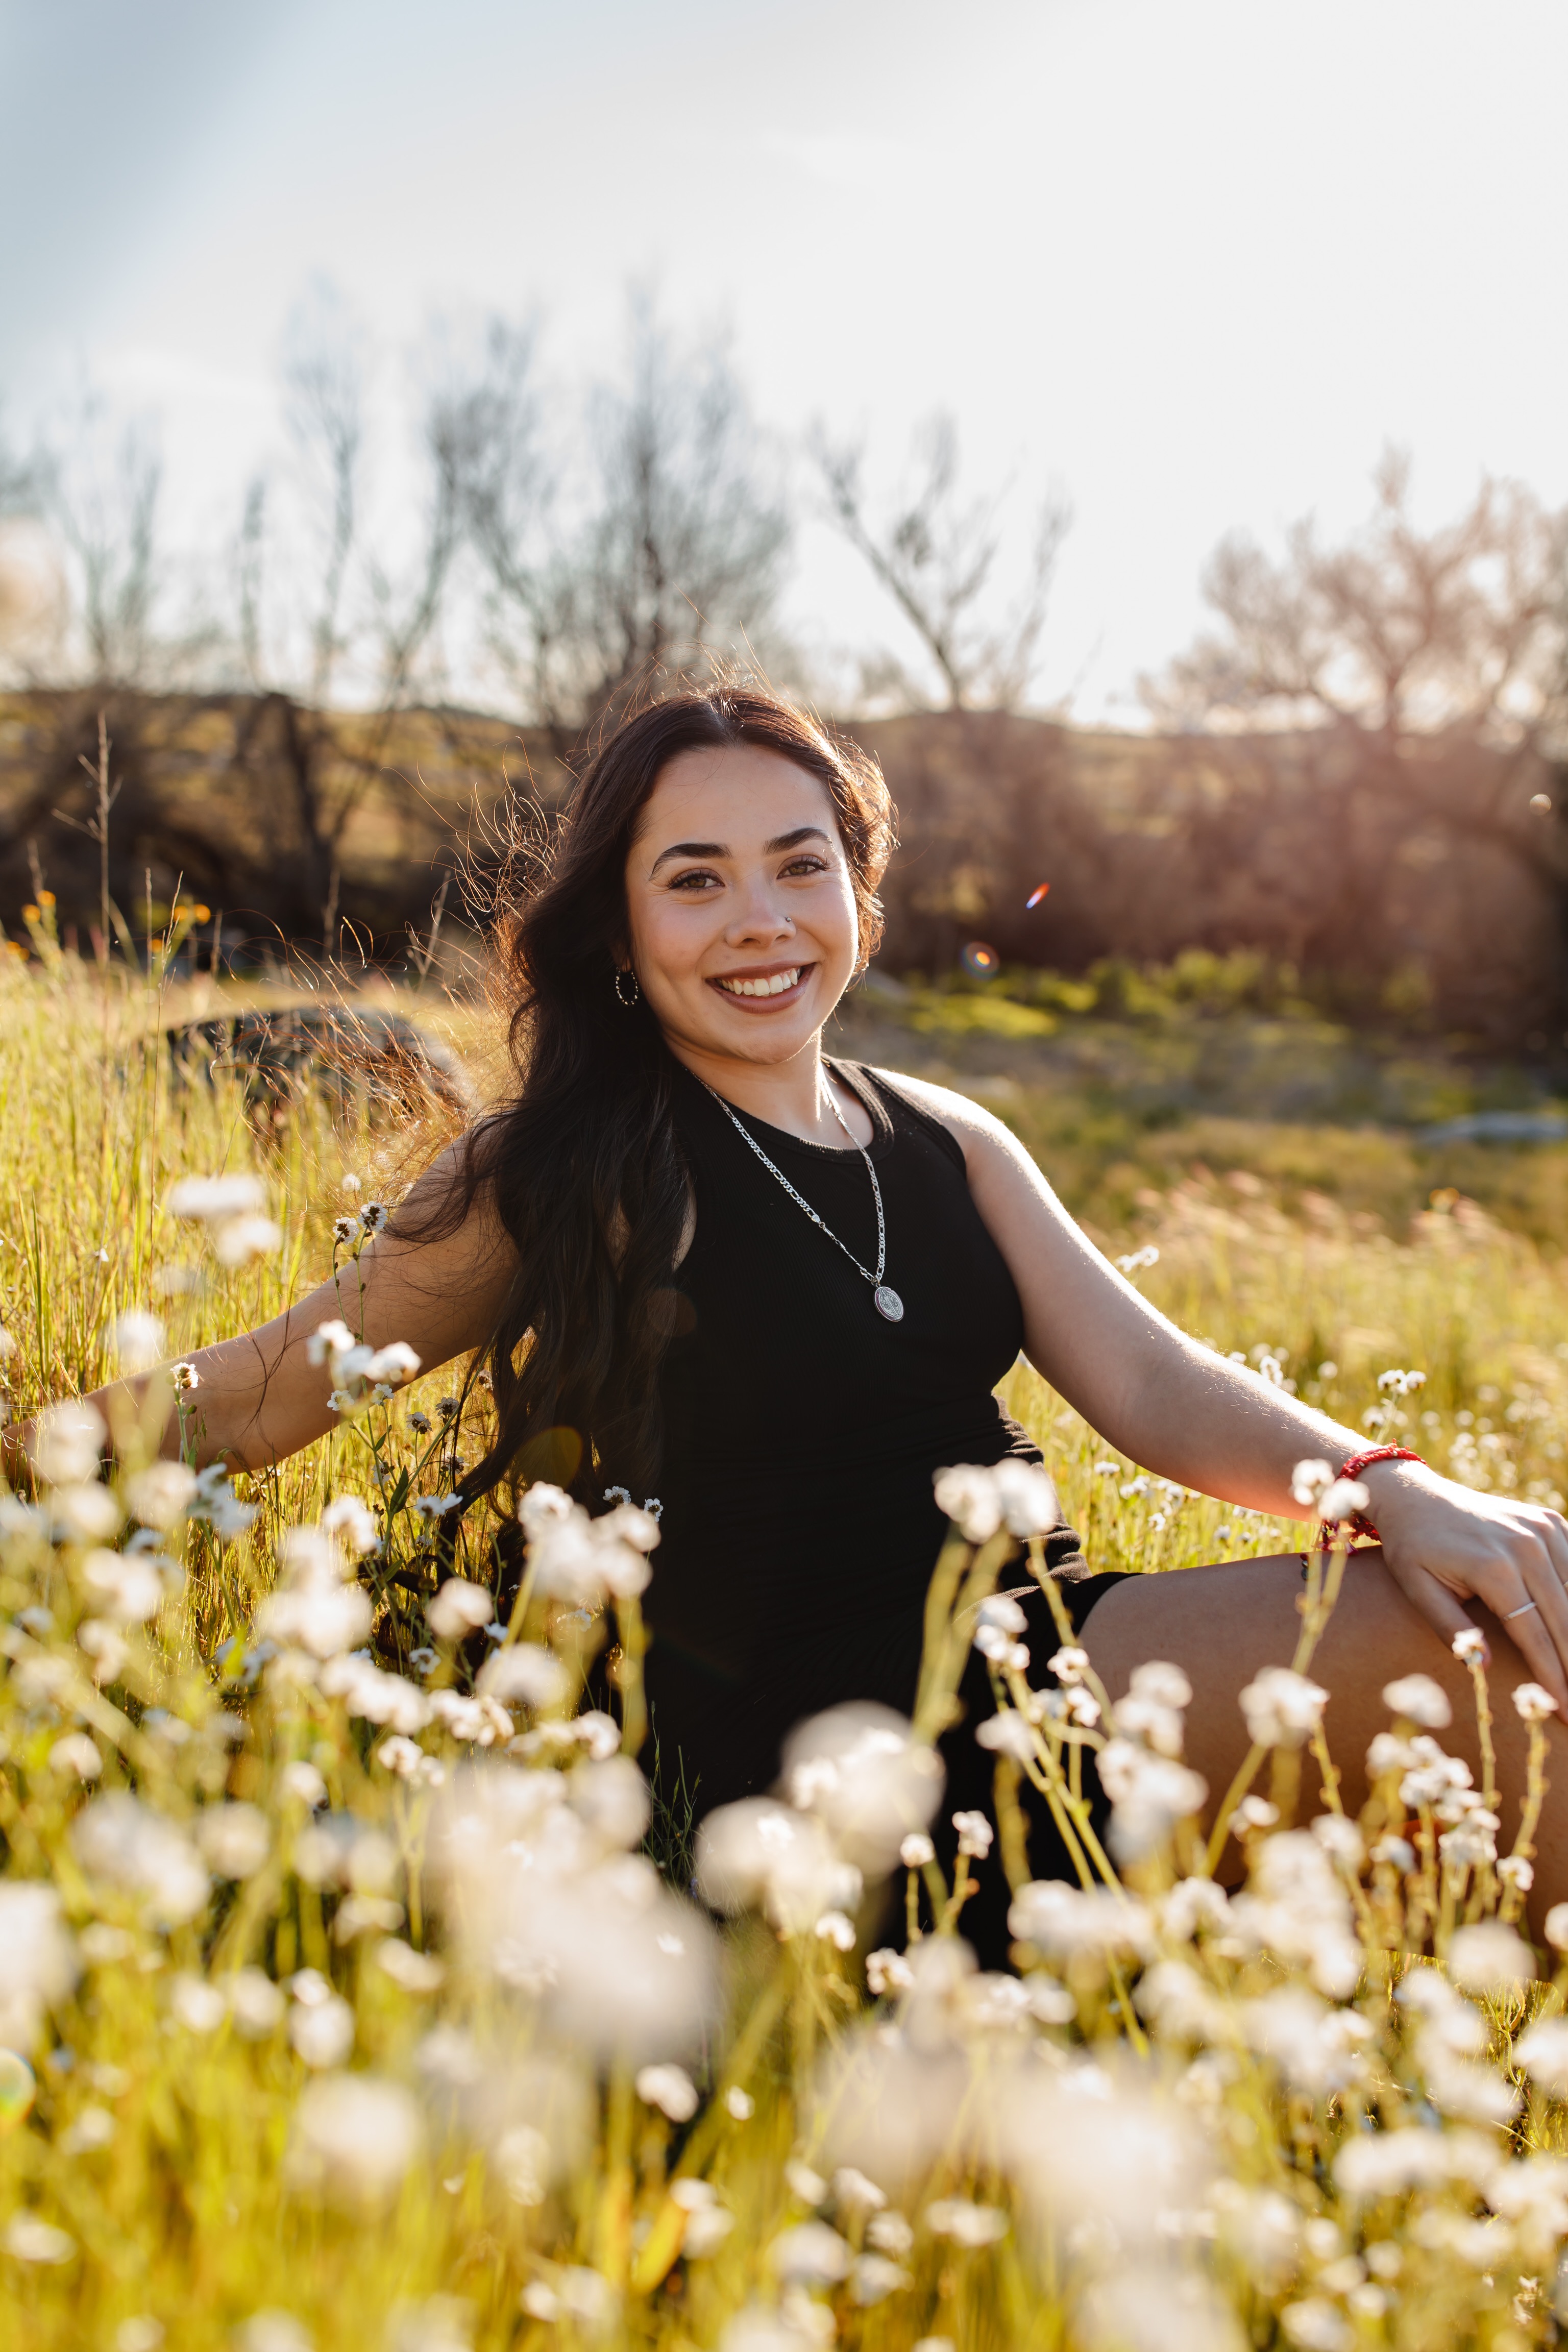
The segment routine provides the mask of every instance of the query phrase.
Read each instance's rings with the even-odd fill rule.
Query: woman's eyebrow
[[[685,858],[726,857],[731,854],[727,845],[721,843],[694,841],[673,845],[661,852],[649,869],[649,879],[668,861]],[[771,856],[783,853],[810,839],[826,842],[828,837],[824,829],[815,824],[805,824],[764,844],[764,854]]]
[[[723,857],[730,854],[726,845],[717,842],[687,842],[671,845],[660,853],[649,869],[649,878],[658,872],[662,866],[670,860],[689,857]]]

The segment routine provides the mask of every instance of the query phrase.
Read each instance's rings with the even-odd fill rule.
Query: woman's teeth
[[[800,979],[800,968],[796,967],[766,978],[726,980],[721,979],[717,984],[727,992],[751,997],[766,997],[784,992],[795,986]]]

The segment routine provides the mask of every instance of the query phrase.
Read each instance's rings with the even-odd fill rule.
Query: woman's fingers
[[[1521,1629],[1539,1624],[1550,1639],[1564,1686],[1561,1693],[1554,1683],[1547,1684],[1559,1696],[1560,1706],[1568,1699],[1568,1597],[1558,1568],[1549,1529],[1543,1523],[1530,1539],[1528,1552],[1519,1564],[1528,1599],[1536,1603],[1536,1610],[1509,1621],[1509,1631],[1517,1637]]]
[[[1384,1560],[1406,1597],[1441,1639],[1446,1648],[1452,1649],[1453,1641],[1461,1631],[1477,1630],[1473,1620],[1452,1591],[1419,1564],[1395,1562],[1384,1549]]]

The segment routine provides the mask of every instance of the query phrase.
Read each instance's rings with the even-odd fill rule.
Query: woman
[[[700,1809],[770,1783],[789,1726],[836,1699],[912,1704],[925,1588],[944,1531],[931,1481],[942,1465],[1038,1454],[992,1394],[1020,1350],[1115,1448],[1154,1471],[1242,1507],[1292,1515],[1292,1468],[1305,1456],[1344,1465],[1362,1440],[1173,1328],[1085,1240],[1007,1129],[962,1095],[826,1058],[822,1030],[874,949],[893,811],[869,759],[769,695],[725,690],[678,695],[623,724],[581,782],[557,846],[508,936],[516,1096],[435,1167],[359,1264],[364,1337],[412,1344],[426,1367],[487,1350],[500,1428],[496,1448],[463,1482],[470,1498],[572,1448],[585,1500],[616,1486],[661,1499],[663,1540],[649,1596],[651,1717],[666,1778],[679,1762]],[[1363,1473],[1383,1548],[1358,1552],[1313,1670],[1332,1693],[1326,1725],[1352,1811],[1386,1680],[1418,1667],[1449,1688],[1463,1750],[1469,1681],[1449,1649],[1458,1630],[1481,1625],[1503,1685],[1536,1679],[1568,1710],[1568,1526],[1552,1511],[1460,1488],[1414,1460],[1379,1460]],[[1147,1577],[1090,1574],[1065,1528],[1047,1545],[1073,1619],[1113,1696],[1144,1658],[1174,1660],[1193,1682],[1188,1756],[1217,1794],[1246,1745],[1238,1690],[1295,1646],[1299,1554]],[[310,1443],[332,1423],[327,1380],[305,1343],[341,1302],[327,1284],[282,1318],[199,1356],[202,1455],[256,1469]],[[986,1802],[990,1769],[968,1726],[947,1738],[950,1806]],[[1005,1893],[994,1864],[972,1919],[988,1956],[1005,1947]],[[1542,1833],[1538,1899],[1568,1893],[1557,1807]],[[1506,1703],[1498,1707],[1505,1802],[1519,1804],[1523,1732]],[[1035,1869],[1054,1867],[1048,1825],[1036,1824]],[[1037,1609],[1036,1656],[1056,1645]]]

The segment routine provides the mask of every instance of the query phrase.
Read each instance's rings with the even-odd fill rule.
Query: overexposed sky
[[[1079,716],[1127,717],[1133,678],[1182,647],[1202,618],[1196,576],[1215,539],[1237,523],[1266,535],[1308,507],[1342,523],[1366,504],[1368,469],[1389,437],[1415,452],[1418,505],[1434,517],[1462,501],[1486,467],[1568,500],[1568,314],[1559,291],[1568,201],[1561,154],[1568,12],[1559,0],[979,0],[961,9],[912,0],[251,0],[245,9],[187,0],[0,0],[0,394],[15,436],[93,381],[129,409],[162,414],[173,499],[188,529],[231,530],[245,474],[279,442],[275,369],[285,320],[314,274],[331,278],[390,352],[416,347],[432,317],[538,312],[560,377],[614,362],[631,279],[653,279],[671,322],[729,327],[734,361],[763,420],[787,436],[819,415],[897,470],[912,421],[940,403],[955,410],[974,480],[1058,485],[1076,511],[1054,599],[1039,699],[1072,693]],[[905,644],[851,561],[815,528],[804,534],[789,604],[807,641]]]

